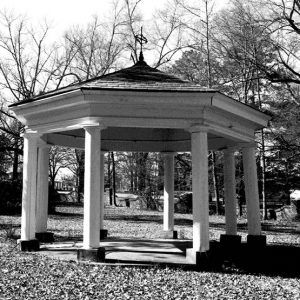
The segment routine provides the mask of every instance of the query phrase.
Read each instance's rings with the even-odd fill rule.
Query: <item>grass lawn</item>
[[[0,300],[5,299],[300,299],[300,279],[294,276],[267,275],[256,273],[242,273],[238,271],[200,272],[176,268],[156,266],[151,267],[115,266],[101,266],[93,264],[62,261],[35,253],[21,253],[16,245],[16,238],[20,233],[20,216],[0,216]],[[162,228],[162,212],[141,211],[125,208],[107,208],[105,214],[105,226],[109,231],[109,235],[118,238],[157,238]],[[49,216],[48,224],[49,230],[55,233],[56,240],[62,240],[82,237],[82,207],[57,207],[58,214]],[[265,223],[263,227],[269,244],[290,245],[300,247],[300,236],[297,232],[297,222],[278,221]],[[176,228],[179,232],[179,238],[186,239],[192,239],[192,215],[176,214]],[[210,216],[210,240],[217,240],[224,231],[224,217]],[[247,233],[245,219],[238,219],[239,233],[244,241]],[[15,238],[6,238],[11,235]]]

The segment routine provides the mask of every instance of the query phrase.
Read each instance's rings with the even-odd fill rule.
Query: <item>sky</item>
[[[4,9],[19,14],[26,15],[30,21],[36,24],[42,23],[46,19],[48,24],[50,24],[52,30],[56,34],[61,35],[74,24],[87,24],[93,15],[101,15],[99,16],[107,15],[112,1],[110,0],[33,0],[0,0],[0,12]],[[154,10],[161,7],[169,0],[143,0],[142,5],[142,12],[145,20],[150,19]],[[227,1],[225,0],[215,0],[216,6],[221,7]],[[196,0],[188,0],[192,2]]]
[[[19,14],[26,15],[29,19],[35,23],[43,22],[46,18],[51,25],[52,29],[58,32],[63,32],[75,24],[84,24],[88,23],[93,15],[106,15],[110,10],[111,0],[33,0],[1,0],[0,4],[1,6],[0,10],[4,9]],[[145,20],[149,19],[153,11],[163,5],[168,0],[144,0],[143,3],[142,10]]]

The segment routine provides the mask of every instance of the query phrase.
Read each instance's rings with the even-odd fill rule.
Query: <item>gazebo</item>
[[[208,150],[224,151],[224,175],[226,234],[221,236],[223,242],[236,244],[241,242],[241,237],[237,235],[235,169],[235,152],[241,150],[243,157],[244,174],[248,229],[247,244],[263,244],[267,241],[261,233],[259,198],[255,153],[255,132],[267,126],[270,117],[213,89],[207,89],[152,68],[142,58],[131,67],[119,71],[61,88],[15,104],[10,107],[17,117],[26,127],[24,135],[23,186],[21,233],[20,246],[23,251],[39,250],[39,239],[51,238],[51,233],[47,233],[48,176],[49,146],[56,145],[85,149],[83,247],[78,252],[78,259],[105,260],[105,249],[101,247],[100,232],[104,232],[103,224],[104,198],[104,175],[103,156],[105,151],[122,151],[159,152],[164,154],[165,167],[163,229],[169,238],[175,237],[174,228],[174,156],[176,152],[191,152],[192,156],[193,228],[193,248],[187,250],[187,254],[196,264],[209,249]]]

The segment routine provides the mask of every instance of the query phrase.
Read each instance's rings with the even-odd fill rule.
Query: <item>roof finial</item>
[[[141,30],[140,35],[135,35],[136,42],[137,41],[140,45],[140,50],[139,61],[142,62],[144,61],[143,50],[143,42],[145,45],[148,41],[147,39],[143,34],[143,28],[141,25]]]

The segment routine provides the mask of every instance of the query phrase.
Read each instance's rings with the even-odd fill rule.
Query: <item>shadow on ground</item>
[[[264,247],[255,248],[243,243],[237,248],[231,248],[222,246],[219,242],[212,241],[211,244],[211,249],[207,259],[208,264],[205,269],[213,271],[223,271],[233,273],[257,273],[272,276],[295,277],[300,277],[300,247],[281,245],[268,245]]]

